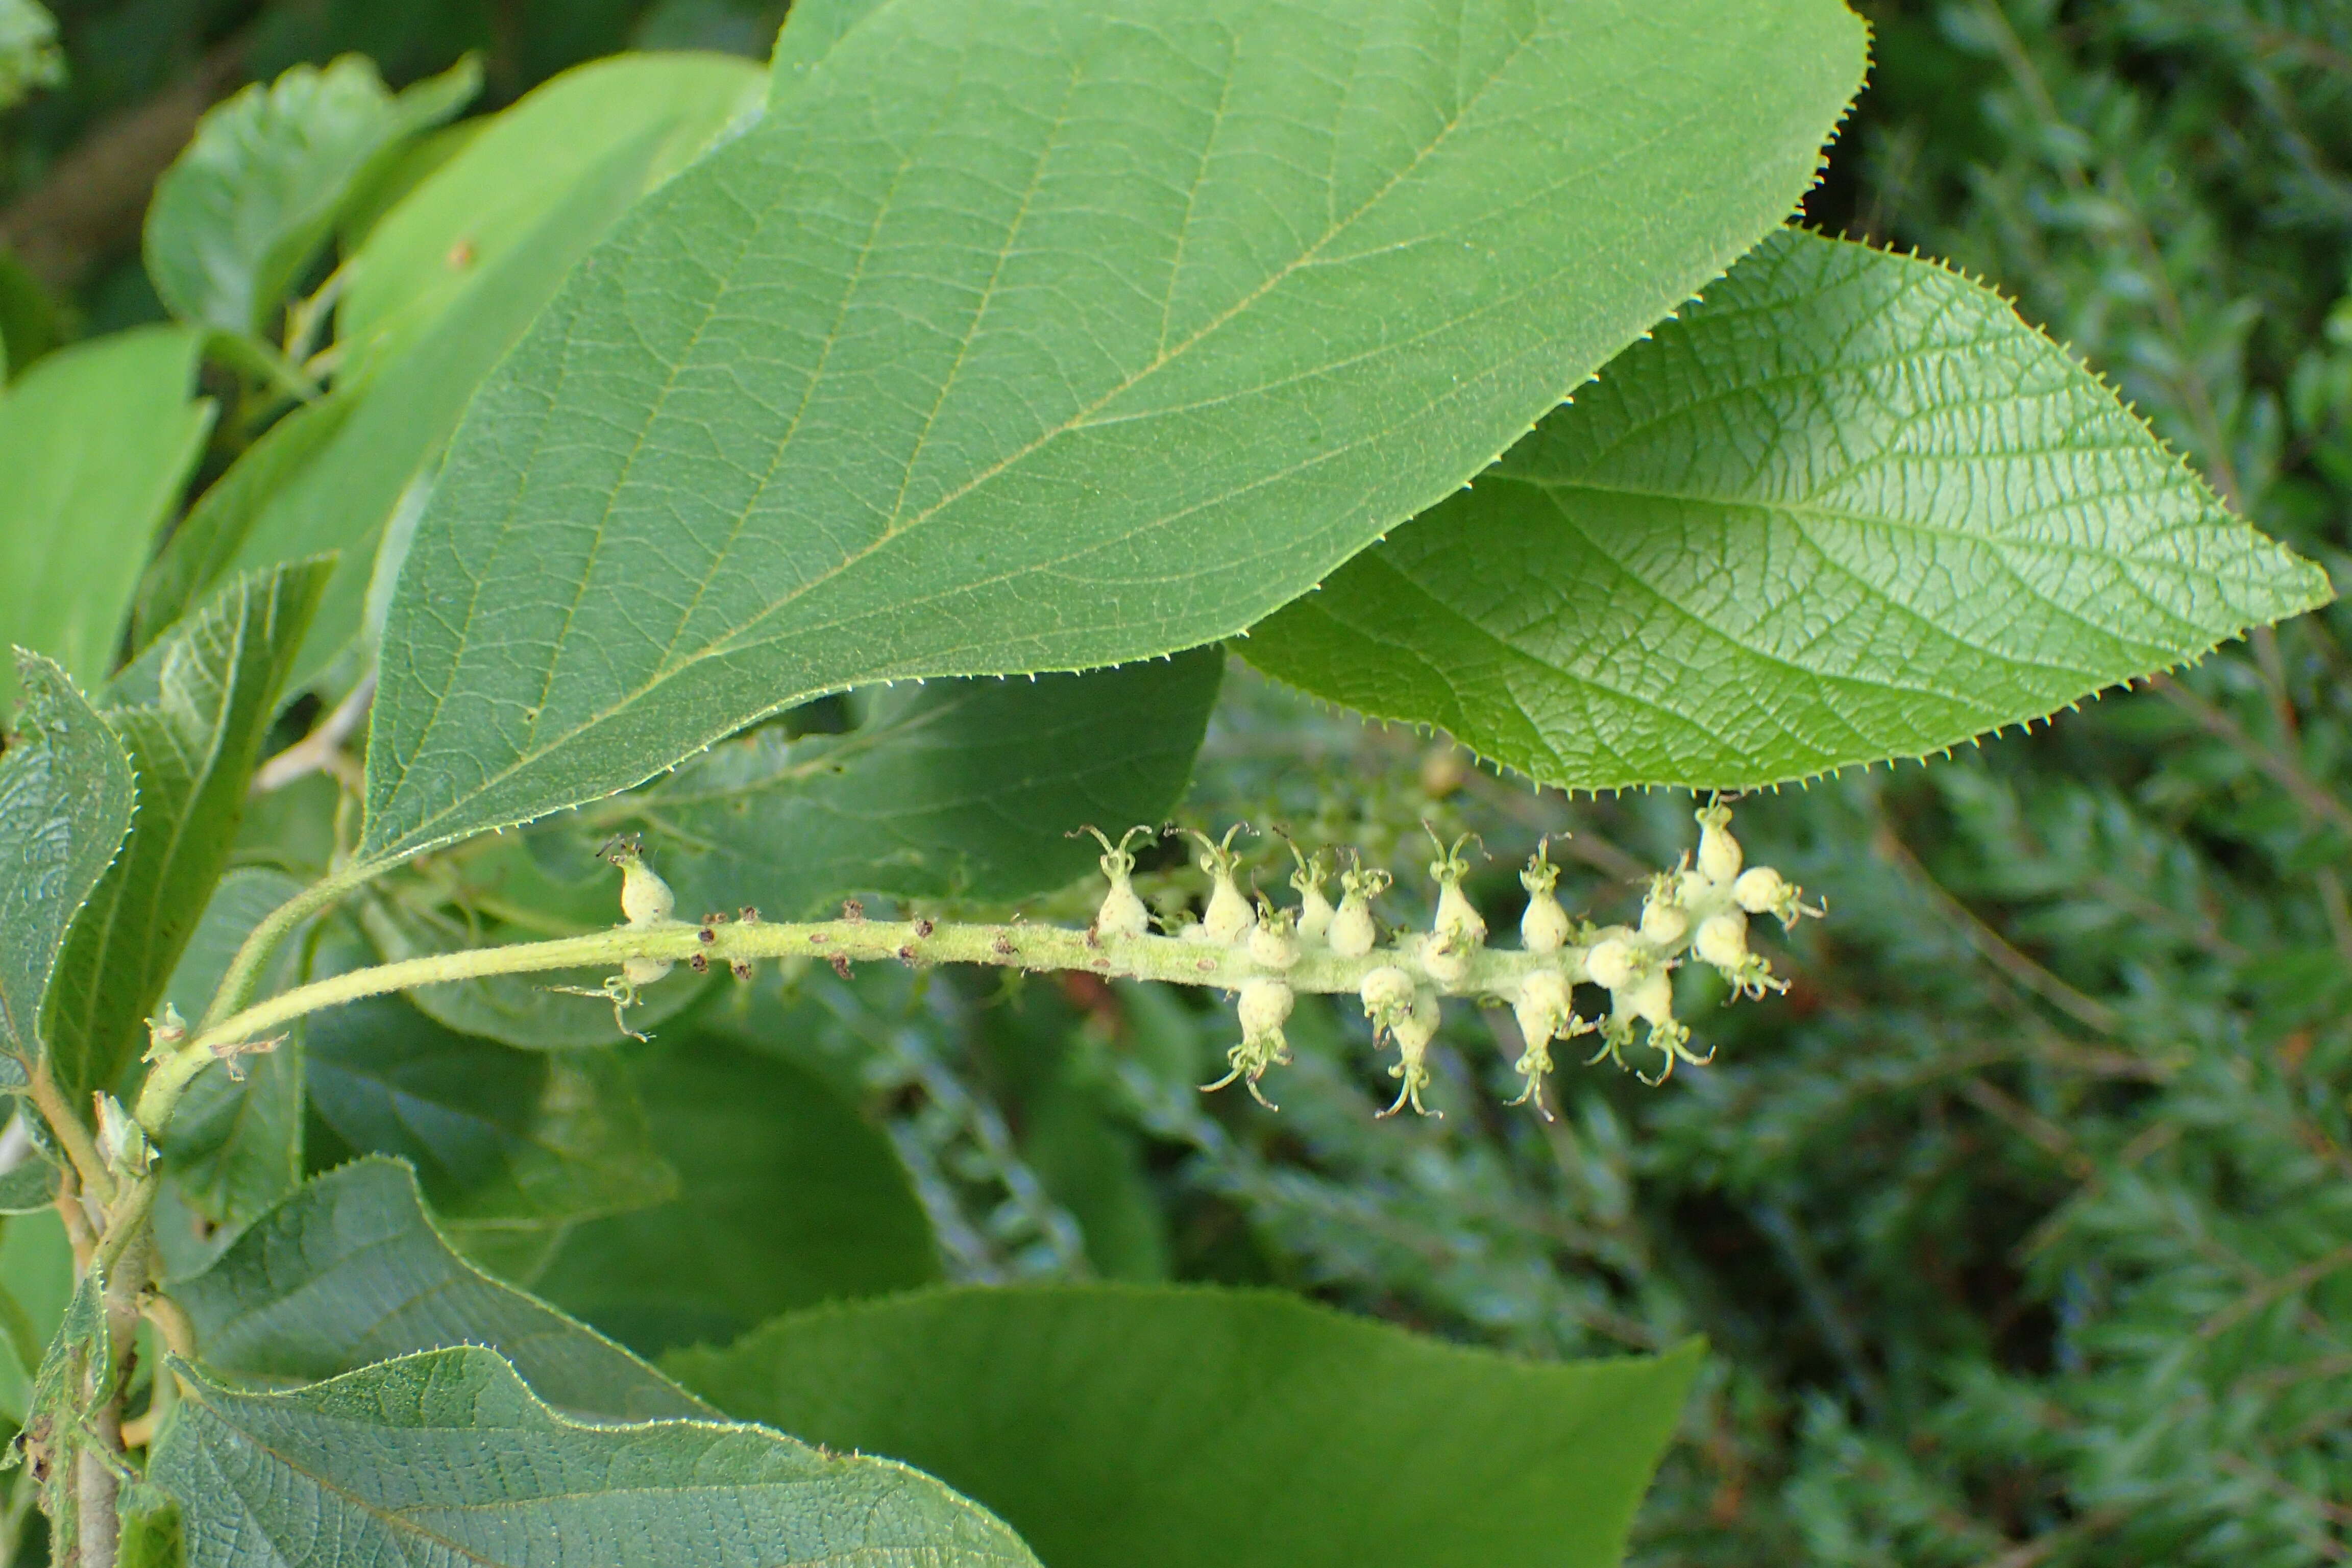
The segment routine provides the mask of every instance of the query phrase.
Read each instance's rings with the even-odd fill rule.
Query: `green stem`
[[[235,954],[199,1027],[208,1030],[246,1005],[257,987],[263,972],[283,942],[305,921],[388,868],[386,864],[353,864],[337,868],[268,915],[255,927]]]
[[[1448,985],[1428,979],[1413,955],[1419,938],[1354,959],[1310,950],[1286,969],[1260,964],[1243,949],[1175,937],[1140,936],[1101,939],[1086,931],[1027,924],[969,924],[843,920],[809,923],[727,922],[707,929],[682,922],[616,929],[590,935],[436,954],[350,972],[289,991],[209,1024],[152,1073],[139,1107],[139,1120],[157,1131],[187,1083],[226,1047],[252,1042],[310,1013],[373,995],[483,976],[598,966],[617,969],[629,959],[676,963],[700,953],[712,964],[789,958],[928,964],[962,963],[1037,971],[1081,971],[1101,975],[1235,990],[1252,978],[1279,978],[1297,993],[1357,993],[1366,973],[1383,965],[1397,965],[1444,994],[1509,998],[1528,973],[1550,968],[1581,979],[1582,948],[1541,956],[1511,950],[1479,949],[1461,979]]]

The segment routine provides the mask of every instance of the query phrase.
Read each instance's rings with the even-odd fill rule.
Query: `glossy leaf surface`
[[[1255,628],[1241,650],[1267,672],[1374,716],[1430,723],[1544,783],[1580,788],[1667,784],[1724,788],[1770,784],[1853,763],[1918,755],[2059,709],[2111,684],[2199,657],[2222,638],[2326,601],[2326,576],[2238,521],[2110,392],[1990,290],[1933,264],[1790,231],[1761,247],[1682,318],[1629,351],[1473,485],[1344,567],[1323,588]]]
[[[194,1323],[200,1358],[207,1368],[277,1384],[315,1382],[414,1352],[467,1343],[492,1346],[551,1405],[584,1415],[624,1420],[707,1414],[708,1409],[618,1346],[561,1313],[482,1274],[453,1253],[425,1216],[413,1173],[391,1160],[369,1158],[318,1178],[258,1221],[203,1273],[170,1287]]]
[[[56,658],[77,682],[94,689],[110,672],[148,552],[210,426],[210,405],[189,396],[199,340],[183,328],[143,328],[91,341],[48,355],[0,395],[0,643],[30,647]],[[14,671],[0,669],[0,713],[15,700]]]
[[[1503,1563],[1614,1568],[1635,1506],[1664,1447],[1698,1360],[1696,1344],[1660,1359],[1540,1365],[1437,1343],[1271,1293],[1097,1287],[956,1289],[801,1314],[773,1322],[730,1351],[679,1352],[666,1363],[716,1405],[829,1445],[899,1458],[941,1478],[1005,1517],[1057,1568],[1496,1568]]]
[[[1862,72],[1860,25],[1832,0],[1659,8],[1625,0],[1230,0],[1178,7],[1155,0],[893,0],[851,28],[761,123],[648,197],[596,252],[481,393],[445,469],[393,600],[371,747],[366,857],[388,858],[628,787],[758,717],[821,692],[891,678],[1089,668],[1195,646],[1249,624],[1475,473],[1582,378],[1768,231],[1813,176],[1819,145]]]
[[[882,1460],[834,1457],[761,1428],[682,1421],[619,1427],[583,1426],[548,1409],[491,1351],[467,1348],[436,1352],[368,1368],[328,1384],[283,1394],[239,1394],[198,1378],[155,1455],[149,1478],[182,1502],[188,1568],[276,1568],[289,1563],[458,1563],[520,1567],[623,1561],[637,1568],[858,1568],[901,1563],[934,1568],[1034,1568],[1035,1561],[1004,1526],[929,1479]]]

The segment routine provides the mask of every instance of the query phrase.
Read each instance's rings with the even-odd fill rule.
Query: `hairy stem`
[[[306,889],[268,916],[254,928],[236,952],[200,1026],[208,1030],[248,1004],[267,966],[285,940],[304,921],[389,868],[382,863],[343,866]]]
[[[350,972],[294,989],[210,1024],[152,1074],[139,1108],[142,1123],[158,1129],[186,1083],[224,1047],[249,1042],[310,1013],[369,996],[480,976],[622,964],[629,959],[682,962],[700,953],[711,963],[791,958],[927,964],[962,963],[1037,971],[1081,971],[1109,976],[1235,990],[1253,978],[1279,978],[1300,993],[1355,993],[1369,971],[1387,964],[1415,970],[1412,942],[1352,959],[1311,950],[1282,970],[1255,963],[1244,950],[1208,942],[1160,936],[1097,937],[1090,931],[1030,924],[963,924],[846,919],[809,923],[729,922],[707,928],[682,922],[621,928],[591,935],[436,954]],[[1534,969],[1563,969],[1580,978],[1581,948],[1543,955],[1485,948],[1475,953],[1462,980],[1432,987],[1448,994],[1507,996]]]

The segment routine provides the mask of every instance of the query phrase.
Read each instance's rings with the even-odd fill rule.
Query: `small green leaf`
[[[372,1157],[316,1179],[257,1222],[203,1273],[169,1287],[191,1317],[205,1367],[278,1385],[330,1378],[386,1358],[460,1343],[490,1345],[510,1360],[542,1399],[584,1416],[627,1420],[709,1414],[709,1408],[603,1336],[472,1268],[455,1254],[426,1218],[412,1173],[394,1162]]]
[[[14,107],[36,89],[57,86],[66,79],[66,60],[57,43],[55,20],[45,7],[32,0],[0,0],[0,112]]]
[[[169,328],[144,328],[105,337],[46,356],[0,397],[0,638],[54,657],[76,681],[93,687],[110,671],[144,562],[211,424],[211,405],[188,395],[199,342],[195,333]],[[0,670],[0,713],[14,699],[13,675]]]
[[[448,73],[394,97],[386,90],[371,61],[346,55],[323,68],[298,64],[268,85],[254,84],[205,114],[190,144],[158,181],[144,225],[146,267],[160,298],[178,318],[259,338],[331,232],[336,212],[374,160],[409,137],[450,117],[479,89],[480,69],[470,58]]]
[[[240,1394],[196,1376],[151,1466],[149,1479],[180,1500],[189,1568],[280,1568],[292,1563],[458,1563],[511,1568],[625,1561],[635,1568],[869,1568],[902,1563],[935,1568],[1034,1568],[1034,1560],[1007,1528],[929,1478],[882,1460],[829,1456],[767,1430],[700,1422],[665,1422],[623,1427],[582,1426],[546,1407],[491,1351],[465,1347],[404,1358],[289,1394]]]
[[[228,573],[264,509],[336,437],[356,407],[356,396],[339,390],[293,409],[259,437],[201,495],[173,531],[139,585],[134,645],[142,650],[195,605],[205,592]]]
[[[112,693],[139,705],[110,708],[103,716],[125,744],[138,779],[138,806],[124,850],[97,887],[58,959],[58,978],[44,1017],[53,1070],[68,1103],[83,1103],[91,1090],[110,1088],[146,1045],[146,1026],[227,861],[256,759],[328,572],[327,563],[314,561],[236,580],[124,672]]]
[[[1775,236],[1685,314],[1626,353],[1476,481],[1255,629],[1240,650],[1267,673],[1377,717],[1430,723],[1545,784],[1589,789],[1643,784],[1742,788],[1943,749],[1980,732],[2050,713],[2106,686],[2199,657],[2221,639],[2327,601],[2326,576],[2238,520],[2098,382],[1989,289],[1933,264],[1792,231]]]
[[[1437,1342],[1271,1293],[1121,1287],[962,1289],[801,1313],[768,1325],[731,1350],[676,1353],[667,1363],[721,1407],[833,1447],[895,1457],[939,1476],[1012,1522],[1057,1568],[1488,1568],[1520,1563],[1612,1568],[1700,1359],[1696,1343],[1662,1358],[1542,1365]]]
[[[56,663],[18,650],[16,673],[26,698],[16,718],[17,733],[0,758],[0,1029],[11,1052],[29,1063],[42,1053],[38,1026],[55,967],[71,923],[117,854],[132,819],[137,795],[131,765],[120,742]]]
[[[318,1116],[356,1152],[399,1155],[415,1165],[436,1213],[453,1224],[534,1228],[548,1222],[620,1213],[666,1202],[678,1193],[677,1176],[655,1151],[629,1074],[611,1051],[526,1052],[448,1031],[398,997],[380,997],[320,1013],[310,1019],[304,1041],[310,1102]]]
[[[772,727],[716,749],[628,803],[663,873],[691,912],[753,904],[772,918],[800,919],[851,893],[1008,902],[1054,889],[1092,871],[1101,847],[1079,830],[1090,823],[1116,837],[1130,825],[1159,823],[1182,795],[1219,686],[1224,655],[1213,648],[1080,676],[933,682],[876,693],[866,722],[846,736],[788,739]]]
[[[9,1217],[0,1239],[0,1419],[21,1427],[26,1414],[33,1378],[75,1286],[75,1256],[60,1218],[54,1210]]]
[[[753,62],[715,54],[630,54],[592,62],[554,78],[488,121],[485,129],[383,218],[351,259],[337,325],[350,370],[400,353],[501,259],[514,251],[581,180],[600,178],[600,166],[617,150],[646,142],[648,154],[639,169],[640,189],[660,183],[685,166],[734,119],[759,104],[762,76]]]
[[[263,507],[239,548],[235,563],[249,570],[332,550],[340,556],[293,682],[308,685],[364,630],[371,583],[397,573],[407,540],[386,531],[413,485],[422,485],[477,387],[551,298],[567,271],[636,197],[658,138],[645,134],[609,152],[508,256],[488,268],[410,350],[367,379],[360,405],[331,440]]]
[[[646,198],[592,257],[473,402],[393,595],[368,758],[367,860],[384,860],[632,786],[757,718],[821,693],[887,679],[1097,668],[1199,645],[1254,622],[1476,472],[1559,398],[1777,224],[1814,175],[1821,142],[1862,74],[1863,29],[1834,0],[1734,0],[1665,8],[1634,0],[890,0],[849,31],[766,119]]]
[[[940,1269],[928,1219],[887,1141],[821,1082],[798,1068],[709,1034],[662,1049],[641,1068],[640,1080],[656,1146],[679,1171],[682,1196],[668,1205],[574,1227],[534,1289],[646,1354],[700,1341],[727,1341],[779,1311],[830,1299],[878,1293],[934,1282]]]

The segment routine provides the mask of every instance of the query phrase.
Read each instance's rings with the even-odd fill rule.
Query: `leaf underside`
[[[1695,306],[1625,353],[1478,479],[1255,629],[1239,650],[1265,672],[1372,716],[1432,724],[1544,784],[1591,789],[1650,784],[1722,788],[1770,784],[1857,763],[1920,755],[2054,710],[2109,685],[2200,656],[2225,637],[2326,602],[2326,576],[2236,519],[2107,389],[1989,289],[1931,263],[1788,230],[1769,239]]]
[[[900,677],[1095,668],[1201,644],[1253,622],[1486,465],[1581,378],[1749,247],[1799,196],[1864,64],[1859,24],[1831,0],[1657,7],[1624,0],[1222,0],[1175,9],[1150,0],[892,0],[848,30],[761,124],[648,197],[589,258],[471,406],[392,603],[374,714],[363,857],[380,861],[628,787],[762,714],[825,691]]]
[[[292,1563],[422,1563],[512,1565],[626,1562],[640,1568],[862,1568],[898,1563],[948,1568],[1035,1568],[1035,1561],[1004,1526],[929,1478],[878,1459],[833,1457],[760,1428],[678,1420],[627,1426],[581,1426],[547,1408],[490,1350],[460,1347],[406,1357],[286,1394],[248,1394],[225,1389],[174,1363],[189,1388],[151,1464],[150,1479],[183,1504],[188,1568],[280,1568]]]

